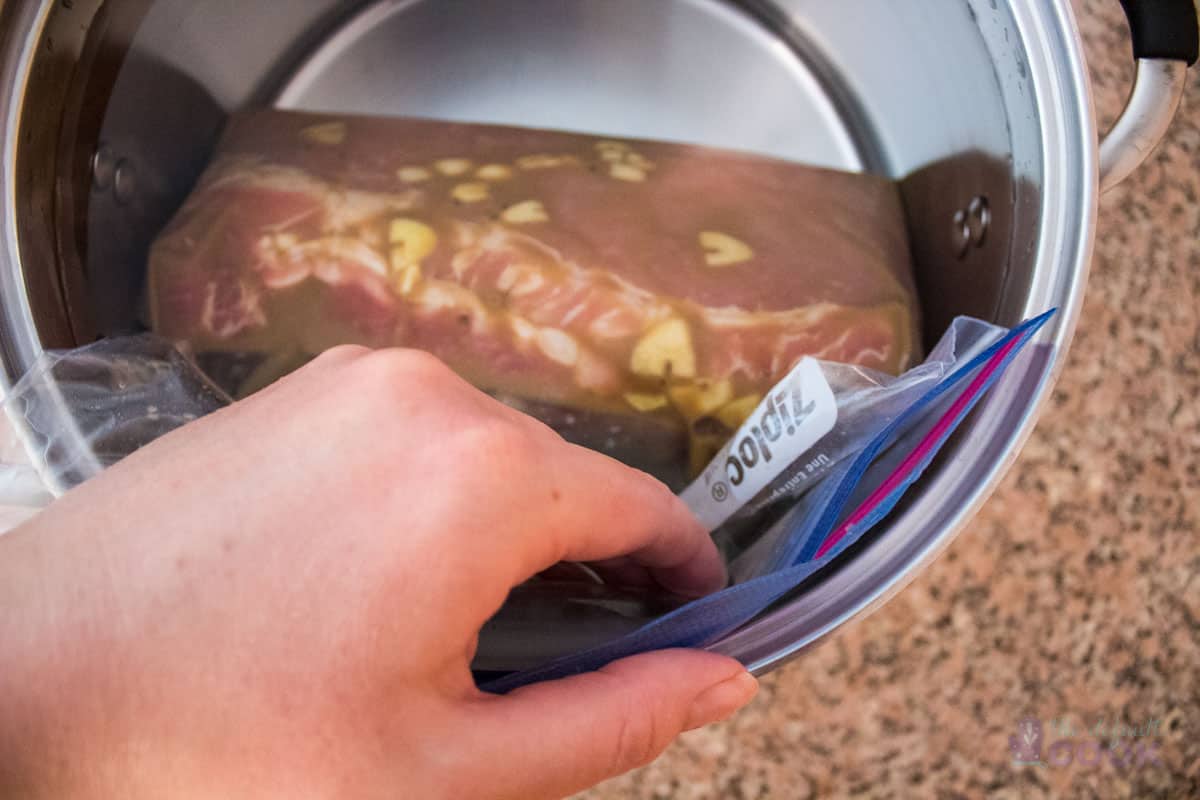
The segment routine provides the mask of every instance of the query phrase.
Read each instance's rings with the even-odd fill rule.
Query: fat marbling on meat
[[[203,353],[314,354],[339,343],[416,347],[432,352],[469,380],[494,394],[570,409],[605,420],[634,418],[667,431],[691,431],[692,459],[698,463],[713,446],[714,419],[727,431],[805,354],[897,374],[915,359],[918,312],[898,191],[888,180],[697,146],[474,124],[269,111],[235,115],[199,184],[151,249],[148,282],[152,328]]]

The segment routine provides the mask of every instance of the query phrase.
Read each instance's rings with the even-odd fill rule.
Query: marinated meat
[[[917,310],[898,194],[889,181],[690,145],[614,140],[557,132],[437,122],[258,111],[234,118],[199,185],[151,250],[148,279],[152,327],[203,352],[285,354],[270,363],[292,364],[337,343],[428,349],[482,389],[546,407],[656,417],[668,427],[732,428],[804,354],[897,374],[916,357]]]

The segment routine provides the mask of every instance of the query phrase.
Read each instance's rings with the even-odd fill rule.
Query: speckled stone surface
[[[888,605],[800,660],[767,677],[753,706],[728,723],[689,734],[651,766],[585,794],[589,800],[616,798],[995,797],[1200,797],[1200,202],[1200,70],[1194,70],[1183,110],[1165,143],[1137,175],[1102,200],[1096,254],[1079,332],[1053,401],[1014,469],[978,518],[938,561]],[[1078,742],[1089,740],[1098,721],[1138,728],[1157,721],[1157,734],[1136,741],[1156,744],[1162,765],[1129,766],[1014,766],[1008,742],[1024,717],[1067,720]],[[1116,0],[1082,0],[1076,4],[1090,59],[1098,114],[1105,128],[1120,109],[1133,76],[1126,29]],[[1045,745],[1061,737],[1048,727]],[[1091,762],[1094,750],[1073,753]]]

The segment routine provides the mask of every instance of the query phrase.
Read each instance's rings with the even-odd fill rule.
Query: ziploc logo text
[[[795,387],[791,392],[783,391],[767,398],[762,416],[739,441],[726,460],[726,472],[730,484],[736,487],[745,482],[747,471],[759,466],[768,466],[773,459],[771,445],[779,440],[785,433],[790,437],[796,435],[798,428],[816,409],[816,401],[804,397],[802,387]]]
[[[833,428],[837,419],[837,404],[818,361],[807,356],[781,381],[776,385],[703,472],[680,496],[710,529],[718,526],[790,466]]]

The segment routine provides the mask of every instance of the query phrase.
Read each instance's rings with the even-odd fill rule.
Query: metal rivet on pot
[[[125,205],[133,198],[136,186],[136,172],[133,164],[123,159],[117,162],[113,178],[113,191],[116,201],[120,204]]]
[[[982,247],[985,243],[991,219],[990,206],[986,196],[976,196],[970,200],[966,207],[957,211],[953,218],[952,241],[958,258],[963,259],[970,249]]]
[[[967,224],[970,230],[972,244],[976,247],[981,247],[985,244],[991,217],[990,206],[986,197],[977,196],[971,200],[967,210]]]
[[[93,189],[99,191],[106,191],[112,186],[115,169],[115,158],[112,152],[102,144],[93,155],[91,165]]]

